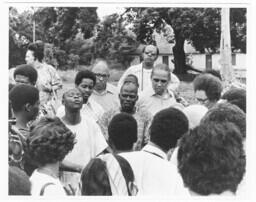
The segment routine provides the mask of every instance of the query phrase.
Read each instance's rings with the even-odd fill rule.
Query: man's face
[[[123,112],[128,112],[128,113],[133,111],[135,105],[137,100],[138,100],[138,94],[137,96],[138,90],[135,84],[131,83],[126,83],[121,89],[121,91],[119,95],[120,102],[121,106]]]
[[[29,78],[23,75],[16,75],[15,77],[15,81],[16,85],[21,84],[33,85],[29,80]]]
[[[146,65],[149,66],[153,66],[154,62],[157,58],[157,49],[156,47],[152,45],[147,45],[145,49],[142,56],[143,56],[143,60]]]
[[[65,92],[64,96],[63,97],[63,103],[66,108],[73,109],[79,109],[79,111],[82,107],[83,103],[83,99],[82,94],[79,89],[73,88],[75,89],[70,89],[69,91]]]
[[[107,65],[105,62],[98,62],[94,67],[92,70],[93,74],[94,73],[96,77],[96,83],[94,88],[97,92],[97,90],[101,91],[99,90],[104,90],[106,89],[106,85],[109,77],[109,73]]]
[[[35,61],[34,52],[30,50],[27,50],[25,58],[26,63],[30,65],[33,65]]]
[[[92,93],[93,92],[94,84],[93,80],[89,78],[83,78],[80,84],[77,86],[80,91],[81,91],[83,97],[83,101],[85,104],[88,100],[88,99]]]
[[[152,85],[153,88],[156,94],[161,95],[166,91],[170,77],[169,79],[169,73],[167,71],[160,69],[155,69],[151,77]]]

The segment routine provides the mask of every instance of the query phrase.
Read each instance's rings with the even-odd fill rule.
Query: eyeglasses
[[[99,77],[106,79],[104,78],[110,77],[108,76],[110,75],[106,74],[95,73],[95,76],[101,78]]]
[[[153,79],[153,81],[157,83],[160,82],[163,84],[167,83],[167,80],[157,79]]]

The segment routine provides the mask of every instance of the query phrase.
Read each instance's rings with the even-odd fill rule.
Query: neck
[[[16,119],[16,126],[19,128],[27,128],[27,123],[30,121],[20,115],[15,115]]]
[[[72,112],[68,110],[65,107],[65,114],[63,118],[63,119],[66,123],[71,125],[75,125],[79,123],[80,123],[81,119],[80,111],[81,110]]]
[[[37,60],[33,62],[35,63],[32,65],[36,68],[39,68],[42,63]]]
[[[142,65],[143,68],[146,69],[152,69],[153,68],[153,64],[151,65],[150,63],[150,65],[143,62]]]
[[[162,150],[166,155],[168,151],[166,151],[156,144],[150,141],[149,141],[148,145],[154,146],[155,147],[161,150]]]
[[[59,168],[60,164],[58,161],[57,163],[47,164],[39,168],[38,167],[38,172],[40,172],[46,174],[55,178],[59,178]]]

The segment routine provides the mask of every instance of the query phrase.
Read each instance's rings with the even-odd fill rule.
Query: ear
[[[138,189],[136,185],[135,186],[134,182],[129,181],[128,184],[128,192],[129,192],[131,196],[136,196],[138,191]]]
[[[27,103],[24,105],[24,109],[26,112],[30,112],[31,110],[31,104]]]

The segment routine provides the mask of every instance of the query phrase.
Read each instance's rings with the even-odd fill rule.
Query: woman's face
[[[26,63],[30,65],[33,65],[34,61],[35,61],[34,52],[30,50],[27,50],[25,58]]]

